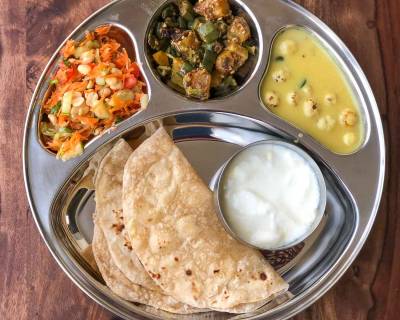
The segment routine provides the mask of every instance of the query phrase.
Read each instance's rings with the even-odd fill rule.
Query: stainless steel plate
[[[110,147],[121,136],[133,142],[144,138],[148,126],[164,125],[205,181],[210,181],[221,164],[241,146],[272,136],[298,142],[320,165],[326,179],[328,191],[327,210],[322,224],[305,242],[303,247],[295,248],[286,252],[266,252],[266,256],[275,264],[288,282],[295,298],[271,310],[260,310],[254,314],[248,314],[238,317],[252,319],[283,319],[288,318],[310,305],[335,283],[350,265],[361,248],[373,224],[381,196],[385,166],[384,159],[384,142],[381,122],[374,97],[367,81],[358,64],[344,45],[328,27],[302,8],[289,1],[266,0],[230,1],[236,6],[240,7],[252,20],[259,39],[259,53],[254,70],[240,89],[229,97],[205,102],[193,102],[171,91],[155,78],[147,62],[144,48],[146,31],[154,13],[164,1],[160,0],[120,0],[111,3],[90,17],[72,33],[71,38],[80,38],[86,29],[91,29],[103,23],[112,23],[118,27],[127,44],[132,43],[131,49],[140,63],[149,87],[150,99],[148,108],[122,123],[114,130],[89,143],[81,157],[65,163],[58,161],[39,144],[37,132],[40,105],[47,89],[47,81],[56,64],[57,53],[52,57],[41,78],[33,96],[26,122],[23,152],[25,184],[33,215],[44,240],[58,263],[76,284],[92,298],[115,313],[127,319],[142,319],[146,318],[163,319],[227,319],[233,315],[213,313],[190,316],[175,316],[123,301],[111,293],[102,283],[98,274],[86,258],[86,251],[92,235],[93,192],[89,181],[82,181],[83,173],[93,156]],[[359,151],[349,156],[335,155],[306,135],[300,138],[298,130],[270,113],[261,105],[258,94],[259,85],[268,63],[268,53],[275,33],[283,27],[293,24],[303,25],[314,31],[329,47],[348,78],[361,105],[366,131],[365,143]]]

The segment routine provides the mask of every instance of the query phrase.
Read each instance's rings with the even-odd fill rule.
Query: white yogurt
[[[292,243],[308,233],[318,215],[318,208],[320,201],[320,194],[318,180],[314,170],[306,160],[296,152],[283,146],[270,144],[260,144],[248,148],[235,157],[226,169],[222,183],[222,206],[225,218],[233,231],[243,240],[255,246],[262,248],[278,248]]]

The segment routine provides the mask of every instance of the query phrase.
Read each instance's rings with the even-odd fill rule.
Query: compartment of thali
[[[213,188],[216,171],[233,155],[247,145],[260,140],[283,139],[278,132],[266,130],[251,120],[237,115],[223,113],[220,118],[214,112],[193,112],[187,115],[181,113],[176,115],[160,117],[154,121],[138,127],[128,129],[120,135],[134,149],[149,137],[161,124],[165,127],[179,148],[205,181]],[[104,287],[93,263],[91,252],[91,245],[93,237],[93,215],[95,208],[93,178],[97,171],[100,162],[115,143],[115,139],[101,148],[93,157],[82,164],[59,192],[53,203],[51,213],[51,224],[58,244],[80,269],[87,273],[92,284],[104,294],[113,299],[115,308],[123,308],[132,313],[143,312],[150,317],[167,317],[173,319],[230,319],[233,315],[211,311],[205,314],[187,315],[172,315],[144,305],[130,304],[114,296],[108,288]],[[325,164],[318,163],[326,182],[326,208],[318,227],[311,235],[295,246],[273,251],[261,251],[269,262],[283,277],[289,284],[289,291],[296,296],[300,295],[325,275],[345,248],[357,224],[357,210],[346,189]],[[275,311],[267,306],[248,314],[244,318],[263,313],[265,315]],[[196,119],[209,119],[203,123],[199,123]],[[204,155],[214,154],[213,159]]]
[[[325,148],[338,155],[347,155],[355,153],[365,145],[368,135],[368,113],[358,87],[348,68],[340,57],[322,37],[313,30],[304,26],[290,25],[282,28],[275,35],[271,44],[268,64],[259,88],[259,95],[265,109],[289,124],[301,130],[302,134],[310,136]]]
[[[150,22],[146,37],[145,51],[147,61],[154,77],[161,83],[179,95],[185,96],[192,101],[203,101],[211,99],[221,99],[238,91],[248,83],[255,73],[259,60],[260,37],[255,18],[253,14],[244,2],[236,0],[212,2],[208,1],[168,0],[156,11]]]
[[[106,23],[88,30],[78,39],[69,39],[59,52],[60,58],[54,61],[49,78],[46,91],[42,100],[38,122],[38,140],[44,149],[58,158],[65,161],[83,154],[84,148],[110,130],[114,129],[126,120],[134,116],[147,107],[150,91],[144,74],[141,69],[136,42],[133,34],[121,24],[113,23]]]

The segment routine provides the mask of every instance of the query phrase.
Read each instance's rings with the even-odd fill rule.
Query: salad
[[[147,106],[148,98],[146,91],[146,85],[142,80],[138,65],[130,59],[125,48],[109,35],[111,29],[111,25],[103,25],[88,33],[82,41],[69,40],[61,51],[61,59],[57,70],[54,76],[50,81],[52,91],[49,97],[42,106],[41,120],[39,126],[41,137],[45,147],[57,154],[57,158],[65,161],[82,154],[85,143]]]

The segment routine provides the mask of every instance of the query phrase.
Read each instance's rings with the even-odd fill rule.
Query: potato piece
[[[227,75],[232,74],[235,72],[235,53],[231,51],[227,50],[225,50],[219,54],[216,60],[216,64],[215,67],[218,72],[223,75]]]
[[[183,79],[183,83],[187,96],[199,99],[204,100],[208,99],[210,95],[211,79],[211,75],[207,70],[203,69],[195,69],[185,75]]]
[[[224,76],[215,70],[214,70],[212,74],[211,86],[212,88],[216,88],[220,86],[224,78]]]
[[[243,17],[238,16],[233,19],[233,21],[229,27],[228,30],[227,36],[228,40],[237,43],[241,44],[250,38],[251,34],[249,26],[247,22]]]
[[[233,74],[247,61],[248,57],[248,50],[243,47],[237,44],[230,44],[217,58],[215,67],[218,72],[224,75],[228,75]]]
[[[216,20],[227,16],[230,15],[231,11],[230,10],[230,6],[228,0],[199,0],[194,7],[194,11],[198,14],[202,15],[203,16],[208,20]]]
[[[183,58],[194,64],[200,63],[200,56],[198,50],[201,45],[201,41],[197,37],[195,31],[184,31],[178,40],[171,41],[172,46],[183,56]]]

